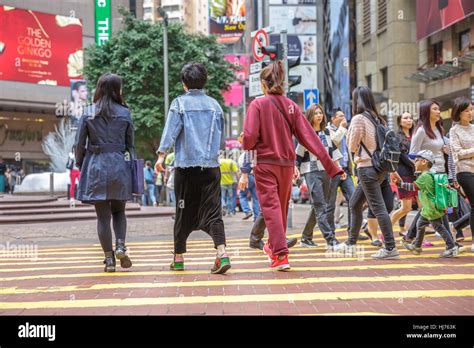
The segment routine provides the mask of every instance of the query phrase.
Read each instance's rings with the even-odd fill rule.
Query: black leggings
[[[470,223],[471,233],[474,233],[474,173],[468,172],[459,172],[461,173],[457,173],[457,179],[459,183],[463,189],[469,201],[471,210],[470,213],[470,217],[469,219]]]
[[[98,220],[97,226],[99,239],[104,252],[108,252],[113,251],[111,226],[110,224],[111,216],[113,221],[113,227],[116,240],[120,239],[125,241],[126,233],[126,226],[127,228],[125,212],[126,201],[110,200],[97,202],[95,204],[95,208]]]

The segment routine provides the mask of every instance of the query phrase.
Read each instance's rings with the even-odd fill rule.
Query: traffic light
[[[283,60],[284,56],[284,51],[283,44],[279,43],[274,44],[276,45],[263,46],[261,49],[264,54],[269,56],[271,61]]]
[[[288,90],[292,87],[297,85],[301,83],[302,78],[301,75],[290,75],[290,69],[295,67],[299,65],[300,63],[300,58],[299,56],[297,57],[289,57],[288,60]]]

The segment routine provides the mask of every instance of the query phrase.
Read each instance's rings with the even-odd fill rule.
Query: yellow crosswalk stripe
[[[301,314],[304,316],[394,316],[397,314],[393,314],[374,312],[344,312],[340,313],[321,313]]]
[[[82,265],[55,267],[40,267],[20,268],[0,269],[0,273],[13,273],[37,271],[65,270],[73,268],[76,269],[94,269],[98,267],[96,263],[95,265]],[[323,262],[361,261],[373,260],[368,254],[364,257],[336,257],[338,256],[323,258],[296,258],[294,257],[290,259],[291,263],[308,262],[314,262],[318,263]],[[146,259],[140,259],[141,262],[134,262],[135,267],[164,267],[170,265],[170,260],[166,259],[165,262],[146,262],[152,260]],[[439,254],[428,254],[416,256],[412,254],[400,257],[403,260],[421,259],[434,258],[439,258]],[[254,264],[259,261],[265,264],[266,260],[263,255],[257,258],[260,260],[233,260],[231,264],[236,265]],[[186,260],[186,265],[210,265],[215,258],[201,258],[202,260],[211,259],[208,261],[192,261]],[[468,257],[470,255],[462,254],[458,257]]]
[[[54,247],[50,247],[40,250],[50,252],[59,251],[69,251],[73,249],[90,250],[100,250],[100,244],[96,243],[94,244],[75,244],[67,246]],[[157,239],[153,241],[139,242],[127,242],[127,245],[131,247],[137,246],[138,247],[148,247],[152,248],[158,246],[168,247],[172,248],[174,242],[169,240],[158,241]],[[212,241],[210,238],[207,240],[191,240],[187,241],[187,246],[212,246]],[[235,243],[249,246],[248,245],[249,239],[248,237],[245,238],[227,238],[227,243],[230,244]],[[318,243],[327,244],[323,237],[319,237],[320,233],[318,230],[314,230],[315,236],[312,240]],[[289,234],[287,238],[301,238],[301,232],[296,234]],[[343,228],[344,229],[336,229],[336,232],[344,232],[347,230]],[[466,237],[465,242],[471,241],[473,237]],[[366,243],[370,245],[369,241],[362,241],[358,243]],[[432,236],[428,236],[431,242],[434,238]],[[346,238],[348,236],[343,233],[342,238]],[[266,240],[268,236],[266,234],[264,240]],[[435,238],[438,240],[442,243],[441,239]],[[170,231],[170,237],[172,237],[172,233]],[[396,236],[396,240],[401,237]],[[342,237],[339,234],[338,237]]]
[[[101,277],[122,277],[145,276],[152,276],[187,275],[209,274],[210,270],[193,270],[177,271],[158,270],[154,271],[120,271],[112,273],[81,273],[59,274],[42,274],[22,276],[6,277],[1,277],[0,282],[40,279],[59,279],[78,278]],[[446,267],[445,263],[414,264],[416,263],[403,264],[398,261],[389,264],[365,265],[322,266],[291,267],[293,272],[316,271],[320,271],[339,270],[343,271],[360,270],[370,270],[409,269]],[[227,276],[234,274],[244,273],[254,273],[269,272],[268,268],[232,268],[229,272]],[[450,268],[467,267],[473,267],[474,263],[469,263],[465,264],[449,264]]]
[[[0,266],[21,265],[65,263],[85,263],[101,261],[103,258],[102,250],[95,253],[87,253],[89,255],[72,257],[32,257],[26,258],[27,261],[14,262],[19,258],[10,258],[0,259]],[[144,261],[153,259],[155,261],[167,261],[171,259],[171,253],[163,252],[165,253],[143,251],[141,250],[135,250],[129,254],[135,261]],[[334,252],[330,251],[318,251],[322,249],[312,249],[302,248],[300,249],[294,249],[290,250],[290,259],[294,259],[303,256],[315,256],[334,257]],[[240,259],[254,259],[261,258],[263,252],[259,250],[242,250],[229,248],[228,253],[231,258]],[[199,252],[189,252],[185,254],[186,261],[205,260],[214,260],[214,256],[215,250],[209,250],[209,253]],[[431,247],[423,250],[422,256],[428,255],[432,255],[431,252],[437,252],[446,249],[443,245],[442,247]],[[360,252],[365,252],[368,254],[377,251],[379,248],[364,248],[359,248]],[[399,251],[402,255],[413,255],[410,251],[400,248]],[[461,255],[465,256],[474,256],[474,254],[465,252]],[[198,255],[202,257],[192,257]],[[202,256],[204,255],[212,255],[210,256]],[[161,257],[168,256],[165,258]]]
[[[40,251],[37,254],[33,252],[29,255],[28,259],[39,260],[37,259],[46,260],[79,260],[88,255],[103,255],[102,249],[96,249],[91,251],[78,251],[50,252],[44,253]],[[164,250],[153,247],[142,247],[138,249],[129,248],[130,255],[140,254],[157,255],[171,255],[171,250]],[[241,248],[231,245],[227,249],[228,254],[247,254],[264,253],[260,250],[252,249],[246,245]],[[300,247],[296,247],[289,249],[291,255],[295,255],[304,252],[311,252],[318,256],[326,253],[326,252],[323,246],[311,249]],[[216,252],[214,248],[210,247],[206,248],[189,248],[190,251],[184,255],[201,255],[207,253],[213,254]],[[423,253],[429,252],[433,250],[444,250],[445,246],[444,243],[438,242],[432,247],[423,248]],[[380,249],[369,244],[358,244],[357,247],[367,251],[376,251]],[[0,262],[11,261],[18,257],[0,257]],[[44,255],[55,255],[60,256],[64,255],[68,257],[44,257]],[[407,252],[402,246],[398,246],[398,250],[402,252]],[[73,256],[75,255],[85,255],[83,256]]]
[[[82,285],[42,287],[28,288],[14,287],[0,288],[0,295],[12,295],[60,292],[74,292],[79,291],[84,292],[98,290],[139,289],[164,288],[173,287],[200,287],[223,286],[241,286],[250,285],[254,286],[265,285],[289,285],[304,284],[327,283],[344,283],[355,282],[359,283],[372,282],[399,282],[449,280],[470,280],[474,279],[474,274],[433,274],[431,275],[412,275],[390,276],[371,276],[355,277],[351,276],[343,277],[316,277],[289,279],[250,279],[228,280],[215,280],[195,281],[156,283],[152,282],[144,283],[120,283],[98,284],[92,284],[86,287]]]
[[[339,300],[372,299],[422,298],[469,297],[474,297],[474,290],[460,290],[440,289],[438,290],[418,290],[384,291],[342,292],[319,292],[280,294],[262,294],[223,296],[191,296],[148,298],[134,298],[90,299],[84,300],[80,299],[70,300],[39,301],[17,302],[0,302],[0,310],[13,309],[25,309],[94,308],[118,306],[122,308],[132,306],[173,305],[181,304],[218,303],[278,302],[314,301],[317,300]]]

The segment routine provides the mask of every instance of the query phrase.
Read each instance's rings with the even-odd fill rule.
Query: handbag
[[[144,160],[142,159],[137,159],[133,158],[131,162],[132,175],[132,193],[138,195],[142,195],[144,192],[144,174],[143,170],[144,166]]]

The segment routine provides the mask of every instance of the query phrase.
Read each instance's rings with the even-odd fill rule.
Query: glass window
[[[470,44],[470,31],[469,29],[460,33],[459,34],[459,51],[465,51],[469,50]]]

